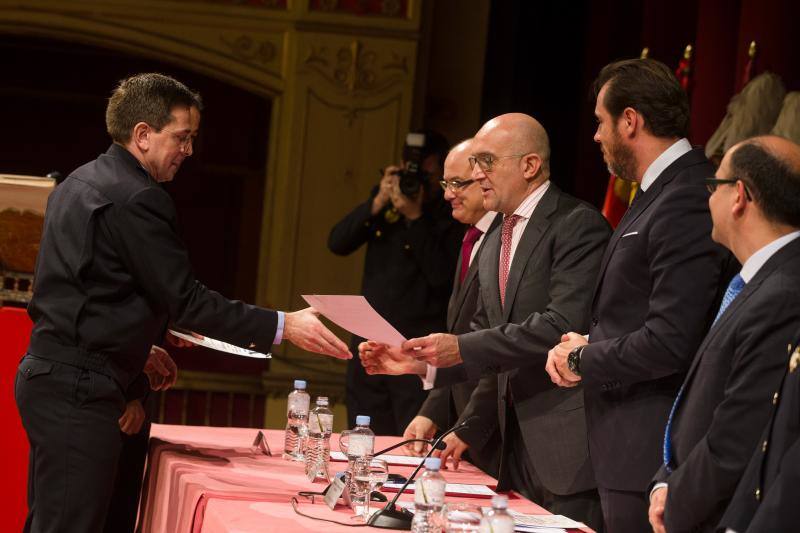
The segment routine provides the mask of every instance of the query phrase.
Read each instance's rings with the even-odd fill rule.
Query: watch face
[[[568,356],[567,361],[567,365],[570,370],[575,374],[579,374],[579,370],[580,352],[581,348],[580,347],[571,351]]]

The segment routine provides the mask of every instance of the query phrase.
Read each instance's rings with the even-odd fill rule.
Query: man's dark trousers
[[[121,389],[112,378],[98,372],[28,355],[20,363],[15,385],[16,402],[30,441],[29,482],[29,511],[24,530],[28,533],[65,532],[69,531],[89,533],[102,532],[114,485],[122,440],[118,419],[123,415],[126,403]]]

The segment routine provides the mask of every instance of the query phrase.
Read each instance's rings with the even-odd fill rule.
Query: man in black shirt
[[[357,206],[332,228],[328,243],[330,250],[337,255],[349,255],[366,243],[367,247],[362,287],[362,293],[374,308],[406,337],[414,337],[445,329],[447,307],[453,282],[454,270],[464,226],[452,220],[450,207],[444,200],[439,183],[449,146],[439,134],[427,132],[423,146],[415,164],[424,171],[424,181],[415,195],[403,194],[400,185],[399,166],[386,167],[380,183],[365,202]],[[416,376],[368,376],[357,357],[348,362],[346,388],[349,427],[353,426],[356,415],[371,415],[371,427],[378,435],[400,435],[419,410],[427,395]],[[407,163],[414,158],[412,149],[407,146],[403,158]],[[351,347],[355,353],[361,338],[352,337]]]
[[[63,531],[101,532],[114,485],[122,440],[119,421],[129,400],[142,397],[148,383],[142,372],[146,367],[151,377],[175,372],[167,368],[158,373],[158,351],[148,359],[152,345],[160,344],[169,324],[263,352],[285,339],[304,349],[349,359],[347,347],[319,322],[312,308],[288,314],[229,300],[195,280],[185,247],[177,235],[175,210],[171,198],[158,183],[172,180],[184,159],[192,155],[192,143],[198,131],[202,106],[200,97],[172,78],[158,74],[141,74],[122,81],[112,94],[106,112],[107,129],[114,142],[105,154],[76,170],[50,195],[35,273],[34,293],[28,311],[34,323],[27,355],[21,361],[15,387],[18,408],[30,442],[29,509],[25,532]]]

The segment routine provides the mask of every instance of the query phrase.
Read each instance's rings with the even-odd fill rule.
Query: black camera
[[[399,178],[399,188],[402,194],[408,197],[414,197],[420,192],[420,188],[426,185],[429,179],[428,173],[422,169],[422,164],[425,156],[426,134],[422,133],[409,133],[406,138],[406,142],[403,149],[403,159],[406,163],[405,169],[397,172]]]

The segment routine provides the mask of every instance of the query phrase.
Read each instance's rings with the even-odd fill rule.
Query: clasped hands
[[[359,344],[358,351],[363,366],[369,375],[382,374],[392,375],[415,374],[423,376],[427,373],[427,364],[439,368],[451,367],[462,362],[457,335],[436,333],[424,337],[407,340],[399,347],[393,347],[374,341],[366,341]],[[553,383],[561,387],[576,387],[582,378],[570,370],[567,363],[568,355],[574,348],[588,344],[587,339],[578,333],[570,332],[561,336],[561,342],[549,351],[545,369]]]
[[[578,385],[582,378],[570,370],[567,362],[570,352],[577,347],[583,346],[589,344],[584,336],[574,332],[565,333],[561,338],[561,342],[549,351],[545,369],[553,383],[561,387],[574,387]]]

